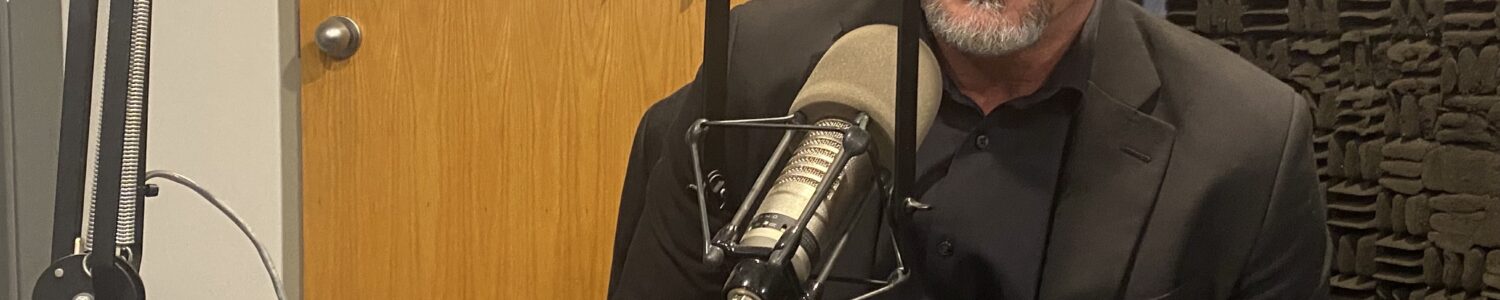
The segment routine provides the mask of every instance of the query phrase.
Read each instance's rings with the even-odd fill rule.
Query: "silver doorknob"
[[[355,54],[360,47],[362,34],[357,24],[350,18],[343,16],[333,16],[324,21],[319,25],[314,34],[317,46],[323,53],[336,60],[345,59]]]

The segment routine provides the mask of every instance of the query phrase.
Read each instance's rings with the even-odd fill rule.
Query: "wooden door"
[[[304,287],[306,299],[596,299],[605,297],[619,190],[635,126],[646,107],[690,80],[701,55],[702,1],[682,0],[301,0]],[[363,47],[348,60],[335,61],[317,51],[311,38],[318,23],[335,14],[353,18],[364,31]]]

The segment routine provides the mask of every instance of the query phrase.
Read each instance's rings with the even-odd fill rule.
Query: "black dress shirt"
[[[1091,14],[1081,33],[1037,92],[1005,103],[987,115],[950,80],[945,80],[944,98],[937,117],[918,152],[917,163],[919,178],[916,188],[923,202],[932,205],[934,209],[914,214],[906,235],[914,251],[913,266],[930,297],[948,299],[1035,299],[1046,247],[1051,215],[1060,183],[1060,172],[1078,102],[1087,88],[1092,56],[1091,42],[1096,12]]]

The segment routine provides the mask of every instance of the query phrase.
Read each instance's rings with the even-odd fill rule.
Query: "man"
[[[905,248],[902,255],[915,278],[892,294],[897,299],[1326,299],[1329,246],[1311,143],[1309,105],[1285,85],[1217,45],[1147,14],[1126,0],[923,0],[933,44],[944,73],[945,93],[936,119],[917,155],[917,195],[933,209],[916,212],[896,231]],[[683,187],[694,180],[683,137],[691,121],[702,116],[704,103],[700,83],[692,83],[648,110],[638,130],[623,193],[609,297],[619,299],[718,299],[729,267],[704,265],[696,199]],[[734,10],[728,110],[733,118],[781,116],[823,51],[844,32],[870,23],[896,24],[898,2],[891,0],[753,0]],[[779,138],[779,132],[724,132],[728,199],[741,198]],[[857,232],[837,271],[851,276],[883,277],[892,263],[878,232]],[[718,229],[732,213],[732,209],[710,209],[711,224]],[[860,290],[850,285],[829,287],[834,290]]]

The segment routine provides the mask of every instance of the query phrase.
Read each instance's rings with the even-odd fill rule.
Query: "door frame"
[[[9,34],[10,28],[9,1],[0,1],[0,291],[6,291],[4,295],[21,300],[21,294],[18,287],[20,278],[17,263],[18,242],[16,238],[15,192],[13,177],[13,149],[12,143],[13,135],[10,123],[14,121],[13,114],[10,110],[11,104],[10,95],[11,91],[10,52]]]
[[[281,197],[282,215],[281,221],[282,235],[282,259],[279,263],[284,291],[287,299],[303,299],[303,289],[302,178],[301,76],[300,35],[303,30],[299,24],[300,8],[300,0],[277,0],[277,27],[279,59],[281,74],[280,98],[281,106],[280,118],[281,132],[282,193]]]

